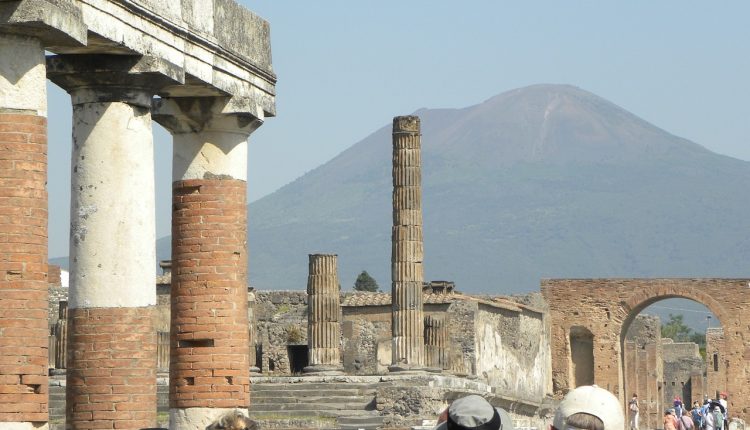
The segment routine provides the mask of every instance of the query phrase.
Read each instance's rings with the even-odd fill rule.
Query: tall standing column
[[[145,72],[153,63],[139,58],[119,56],[60,56],[47,58],[48,77],[71,94],[73,106],[73,138],[72,171],[68,348],[66,425],[73,429],[113,428],[118,429],[139,429],[156,426],[156,393],[155,260],[154,165],[150,108],[152,96],[158,87],[175,81],[157,72]]]
[[[0,428],[31,429],[37,424],[48,420],[47,404],[48,331],[47,239],[47,204],[46,181],[47,163],[46,78],[44,62],[44,50],[40,41],[35,38],[0,33],[0,394]]]
[[[420,122],[418,116],[402,116],[394,118],[392,135],[393,143],[393,216],[392,239],[392,364],[388,370],[393,371],[423,370],[425,354],[422,287],[423,281],[423,245],[421,195],[421,145]]]
[[[310,254],[309,259],[309,271],[307,287],[308,301],[308,341],[309,361],[310,365],[304,368],[305,373],[341,374],[343,370],[340,361],[340,297],[339,282],[337,272],[337,254]]]
[[[154,102],[155,119],[173,133],[172,289],[170,375],[170,429],[203,430],[219,416],[233,409],[248,410],[249,400],[249,351],[247,260],[247,210],[246,206],[247,174],[247,138],[263,122],[256,116],[233,109],[233,101],[226,98],[166,98]]]

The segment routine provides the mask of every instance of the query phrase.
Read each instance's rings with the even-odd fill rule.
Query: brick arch
[[[611,391],[625,404],[622,335],[636,315],[649,305],[663,299],[677,297],[690,299],[703,304],[716,315],[725,333],[724,355],[728,375],[726,386],[729,393],[730,409],[735,416],[750,422],[750,284],[747,279],[707,279],[558,279],[542,280],[541,291],[549,307],[550,338],[553,395],[560,397],[576,385],[570,373],[571,356],[569,334],[572,326],[583,326],[590,330],[594,339],[594,379],[596,384]]]
[[[631,323],[644,309],[653,304],[662,300],[673,298],[679,298],[690,299],[707,307],[717,318],[721,324],[730,317],[722,304],[708,293],[700,290],[698,286],[687,286],[667,285],[659,288],[649,289],[644,288],[633,290],[633,293],[629,299],[620,304],[627,315],[622,323],[621,338],[624,338]]]

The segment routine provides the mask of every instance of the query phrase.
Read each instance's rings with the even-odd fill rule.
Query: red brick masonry
[[[47,137],[46,118],[37,115],[0,113],[0,422],[48,422],[48,367],[47,314],[48,310],[47,259]]]
[[[153,306],[133,308],[111,308],[69,309],[69,318],[68,363],[66,396],[67,406],[67,425],[73,429],[136,429],[156,427],[156,335]]]
[[[179,180],[173,184],[171,334],[170,371],[170,408],[191,408],[195,407],[218,408],[245,407],[249,406],[249,339],[247,309],[246,182],[232,179]]]

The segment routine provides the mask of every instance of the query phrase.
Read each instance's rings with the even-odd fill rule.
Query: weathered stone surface
[[[728,360],[727,340],[725,336],[725,329],[715,327],[706,329],[706,390],[704,394],[713,399],[717,399],[720,392],[727,390],[729,379],[735,379],[736,375],[729,377],[727,369],[730,364]],[[733,401],[737,395],[731,390]],[[745,359],[750,359],[746,352]]]
[[[87,28],[84,22],[80,2],[72,0],[5,0],[0,3],[0,32],[23,34],[40,39],[43,45],[49,48],[65,46],[81,46],[87,43]]]
[[[393,124],[393,192],[392,267],[392,318],[391,371],[399,371],[423,368],[425,361],[424,331],[422,286],[424,279],[422,262],[424,257],[422,238],[421,188],[420,121],[416,116],[394,117]]]
[[[542,280],[542,292],[549,303],[552,334],[552,377],[556,395],[560,395],[576,385],[571,369],[575,363],[571,356],[570,342],[571,328],[582,327],[593,335],[593,343],[589,351],[593,358],[593,364],[590,369],[595,383],[615,393],[624,403],[623,374],[621,343],[623,335],[637,314],[652,303],[665,298],[678,297],[688,298],[703,304],[718,318],[726,334],[722,362],[727,368],[736,369],[732,378],[727,378],[725,387],[730,394],[730,407],[740,418],[745,419],[750,415],[750,375],[745,370],[750,348],[750,334],[747,330],[746,310],[750,304],[750,292],[747,279],[586,279]]]
[[[308,355],[309,365],[303,369],[306,373],[325,372],[335,372],[343,369],[340,362],[340,308],[339,303],[340,289],[337,272],[337,256],[333,254],[310,254],[309,259],[309,272],[307,289],[308,299]]]

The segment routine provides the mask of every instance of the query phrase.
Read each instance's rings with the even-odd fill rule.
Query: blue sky
[[[750,26],[746,25],[750,10],[748,2],[636,1],[503,2],[489,1],[447,2],[415,1],[341,2],[239,1],[271,23],[273,62],[278,79],[277,94],[278,117],[270,119],[250,137],[248,190],[251,201],[266,195],[321,164],[390,121],[393,116],[411,113],[419,108],[462,107],[475,104],[507,90],[538,83],[562,83],[575,85],[601,96],[668,131],[701,144],[713,151],[750,161],[750,55]],[[67,255],[71,117],[69,98],[63,91],[49,83],[50,235],[50,257]],[[171,138],[155,125],[157,200],[157,238],[170,234]]]

